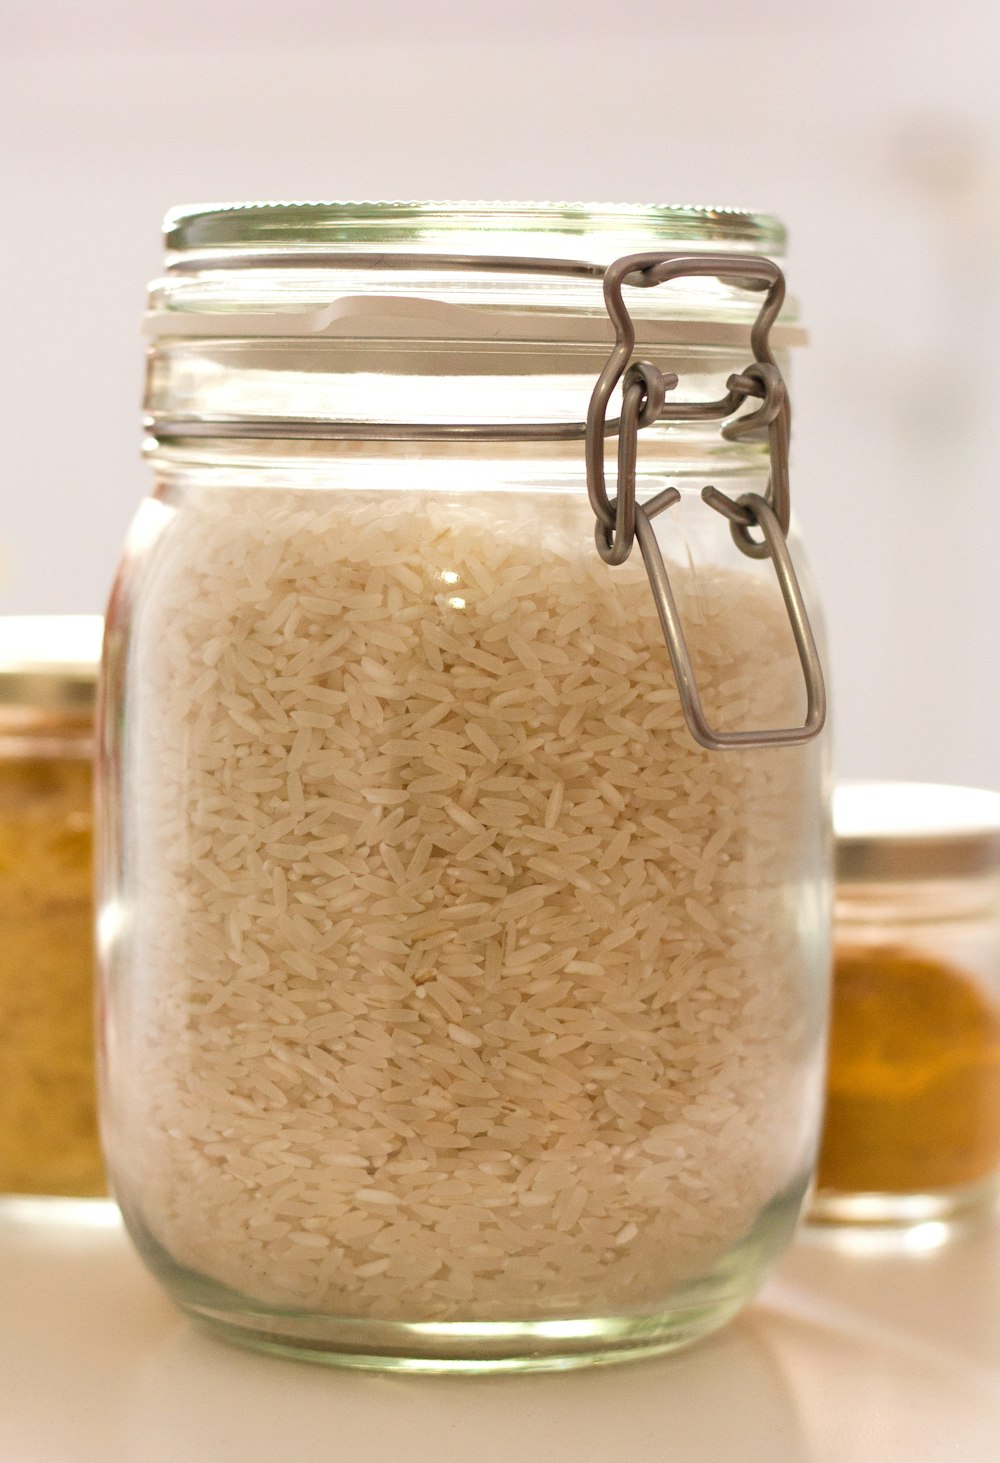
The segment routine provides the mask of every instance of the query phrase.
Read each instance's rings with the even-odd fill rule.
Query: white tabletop
[[[844,1253],[800,1239],[754,1305],[726,1330],[684,1353],[622,1366],[524,1377],[446,1378],[349,1372],[244,1353],[205,1334],[172,1308],[131,1250],[110,1205],[41,1217],[29,1202],[0,1212],[0,1463],[312,1463],[330,1459],[367,1463],[706,1463],[996,1463],[1000,1456],[1000,1219],[988,1220],[941,1248],[939,1227],[924,1226],[905,1255]]]

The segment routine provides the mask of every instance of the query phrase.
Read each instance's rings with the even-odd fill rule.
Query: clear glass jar
[[[466,255],[609,261],[633,249],[776,253],[782,232],[770,219],[708,211],[382,205],[270,205],[188,212],[168,218],[168,276],[153,287],[149,392],[156,491],[139,513],[109,610],[103,764],[104,1136],[116,1194],[139,1250],[181,1306],[247,1344],[355,1365],[467,1369],[564,1366],[677,1346],[720,1324],[745,1302],[791,1234],[813,1165],[822,1091],[830,885],[825,743],[707,752],[689,735],[640,554],[613,570],[597,556],[579,433],[555,440],[536,424],[580,422],[612,340],[599,281],[465,269]],[[682,499],[657,523],[709,719],[728,731],[801,721],[802,677],[771,563],[743,555],[698,494],[708,480],[735,494],[767,485],[767,453],[695,420],[642,430],[641,498],[676,485]],[[731,282],[700,279],[635,294],[641,348],[681,372],[685,400],[711,402],[746,361],[759,299]],[[466,440],[483,423],[526,426],[519,440]],[[780,361],[800,334],[790,310],[774,333]],[[391,260],[397,251],[461,256],[453,266]],[[282,420],[297,440],[265,439],[259,418]],[[337,268],[337,251],[370,255]]]
[[[836,946],[827,1113],[811,1219],[819,1223],[894,1228],[948,1220],[993,1199],[1000,1181],[1000,794],[976,789],[921,784],[860,782],[839,785],[835,799],[837,843]]]
[[[92,762],[94,736],[93,711],[101,629],[100,617],[15,616],[0,618],[0,1070],[0,1195],[93,1196],[107,1191],[97,1133],[93,1021]]]

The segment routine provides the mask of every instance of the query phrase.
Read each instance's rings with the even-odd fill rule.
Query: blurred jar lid
[[[103,617],[95,615],[0,616],[0,706],[84,713],[93,710],[103,629]]]
[[[1000,873],[1000,793],[980,789],[933,784],[865,781],[847,781],[837,785],[834,796],[837,878],[840,883],[925,880]]]

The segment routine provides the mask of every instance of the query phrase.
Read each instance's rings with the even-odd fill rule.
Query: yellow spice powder
[[[846,1192],[925,1193],[974,1183],[1000,1171],[1000,1010],[968,975],[943,963],[900,948],[858,947],[838,949],[835,967],[827,1110],[818,1176],[818,1187]]]
[[[86,759],[27,758],[0,759],[0,1192],[93,1195],[107,1191],[97,1135],[94,1071],[93,1014],[91,765]]]

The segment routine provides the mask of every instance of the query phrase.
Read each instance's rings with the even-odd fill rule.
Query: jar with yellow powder
[[[26,616],[0,618],[0,1194],[99,1195],[106,1191],[95,1120],[92,990],[92,860],[91,791],[95,686],[101,634],[99,616]]]
[[[826,1121],[811,1219],[818,1222],[898,1226],[945,1220],[991,1200],[1000,1185],[1000,794],[969,788],[903,783],[847,783],[838,787],[834,805],[837,840],[836,952]]]

